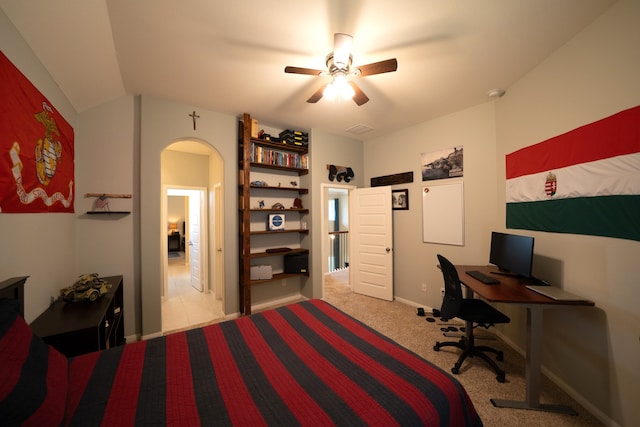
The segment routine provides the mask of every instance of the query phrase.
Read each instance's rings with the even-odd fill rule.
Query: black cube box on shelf
[[[284,256],[284,273],[293,274],[308,274],[308,253],[298,253],[296,254],[289,254]]]

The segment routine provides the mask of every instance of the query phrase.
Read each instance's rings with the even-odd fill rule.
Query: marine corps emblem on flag
[[[54,139],[54,134],[60,135],[54,119],[50,117],[48,112],[52,109],[44,102],[42,111],[34,115],[36,120],[44,125],[45,129],[45,138],[38,139],[36,147],[36,165],[38,180],[45,186],[49,184],[51,180],[55,175],[57,164],[62,154],[62,147],[60,141]]]
[[[546,178],[545,185],[545,194],[549,197],[551,197],[555,195],[557,190],[557,179],[555,174],[551,172],[550,171]]]
[[[74,130],[65,119],[25,76],[0,52],[0,213],[74,212]]]

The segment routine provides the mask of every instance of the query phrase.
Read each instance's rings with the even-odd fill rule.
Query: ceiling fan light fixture
[[[355,94],[353,87],[349,83],[347,76],[343,73],[336,73],[333,77],[332,81],[327,85],[323,93],[323,96],[331,100],[347,100],[352,99]]]
[[[347,83],[345,85],[341,87],[341,95],[342,99],[347,100],[351,99],[354,97],[355,93],[354,88],[353,90],[352,86]]]
[[[300,67],[286,66],[284,72],[288,73],[318,76],[331,76],[331,81],[319,88],[307,99],[307,103],[316,103],[324,97],[339,101],[352,99],[359,107],[369,101],[368,97],[356,83],[349,79],[397,71],[397,59],[395,58],[359,66],[352,69],[352,61],[351,48],[353,40],[352,36],[344,33],[334,33],[334,50],[325,57],[326,70],[322,70]]]
[[[344,69],[348,67],[351,58],[352,36],[342,33],[334,33],[334,44],[333,61],[336,66],[340,69]]]

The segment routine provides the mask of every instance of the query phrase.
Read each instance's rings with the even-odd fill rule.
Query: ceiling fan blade
[[[322,85],[307,101],[309,103],[317,103],[323,96],[324,91],[326,87],[326,85]]]
[[[301,74],[317,76],[321,75],[324,72],[321,70],[313,69],[300,67],[286,66],[284,71],[287,73]]]
[[[355,103],[359,106],[363,105],[364,104],[369,101],[369,99],[359,87],[353,82],[349,82],[350,86],[353,88],[355,93],[352,99],[353,99]]]
[[[378,62],[360,66],[355,68],[360,69],[360,76],[365,76],[379,74],[388,72],[392,72],[397,70],[397,58],[387,60]]]
[[[333,61],[335,65],[339,68],[345,68],[349,63],[349,58],[351,54],[351,49],[353,37],[349,35],[344,33],[334,33],[334,42]]]

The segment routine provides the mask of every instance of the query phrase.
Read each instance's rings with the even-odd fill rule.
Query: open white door
[[[203,256],[201,249],[201,236],[203,224],[201,220],[204,203],[202,191],[194,191],[188,196],[189,202],[188,211],[189,223],[189,236],[188,243],[190,247],[190,255],[189,259],[191,274],[191,286],[202,292],[203,290],[202,264]]]
[[[361,188],[352,190],[349,196],[350,200],[351,242],[350,268],[354,292],[390,301],[393,301],[393,225],[391,189],[388,185],[384,187]]]
[[[223,247],[224,221],[222,205],[223,200],[222,191],[222,187],[219,183],[214,186],[214,228],[215,232],[214,241],[214,246],[216,251],[213,270],[214,278],[214,291],[216,299],[221,300],[223,299],[224,291],[224,258]]]

